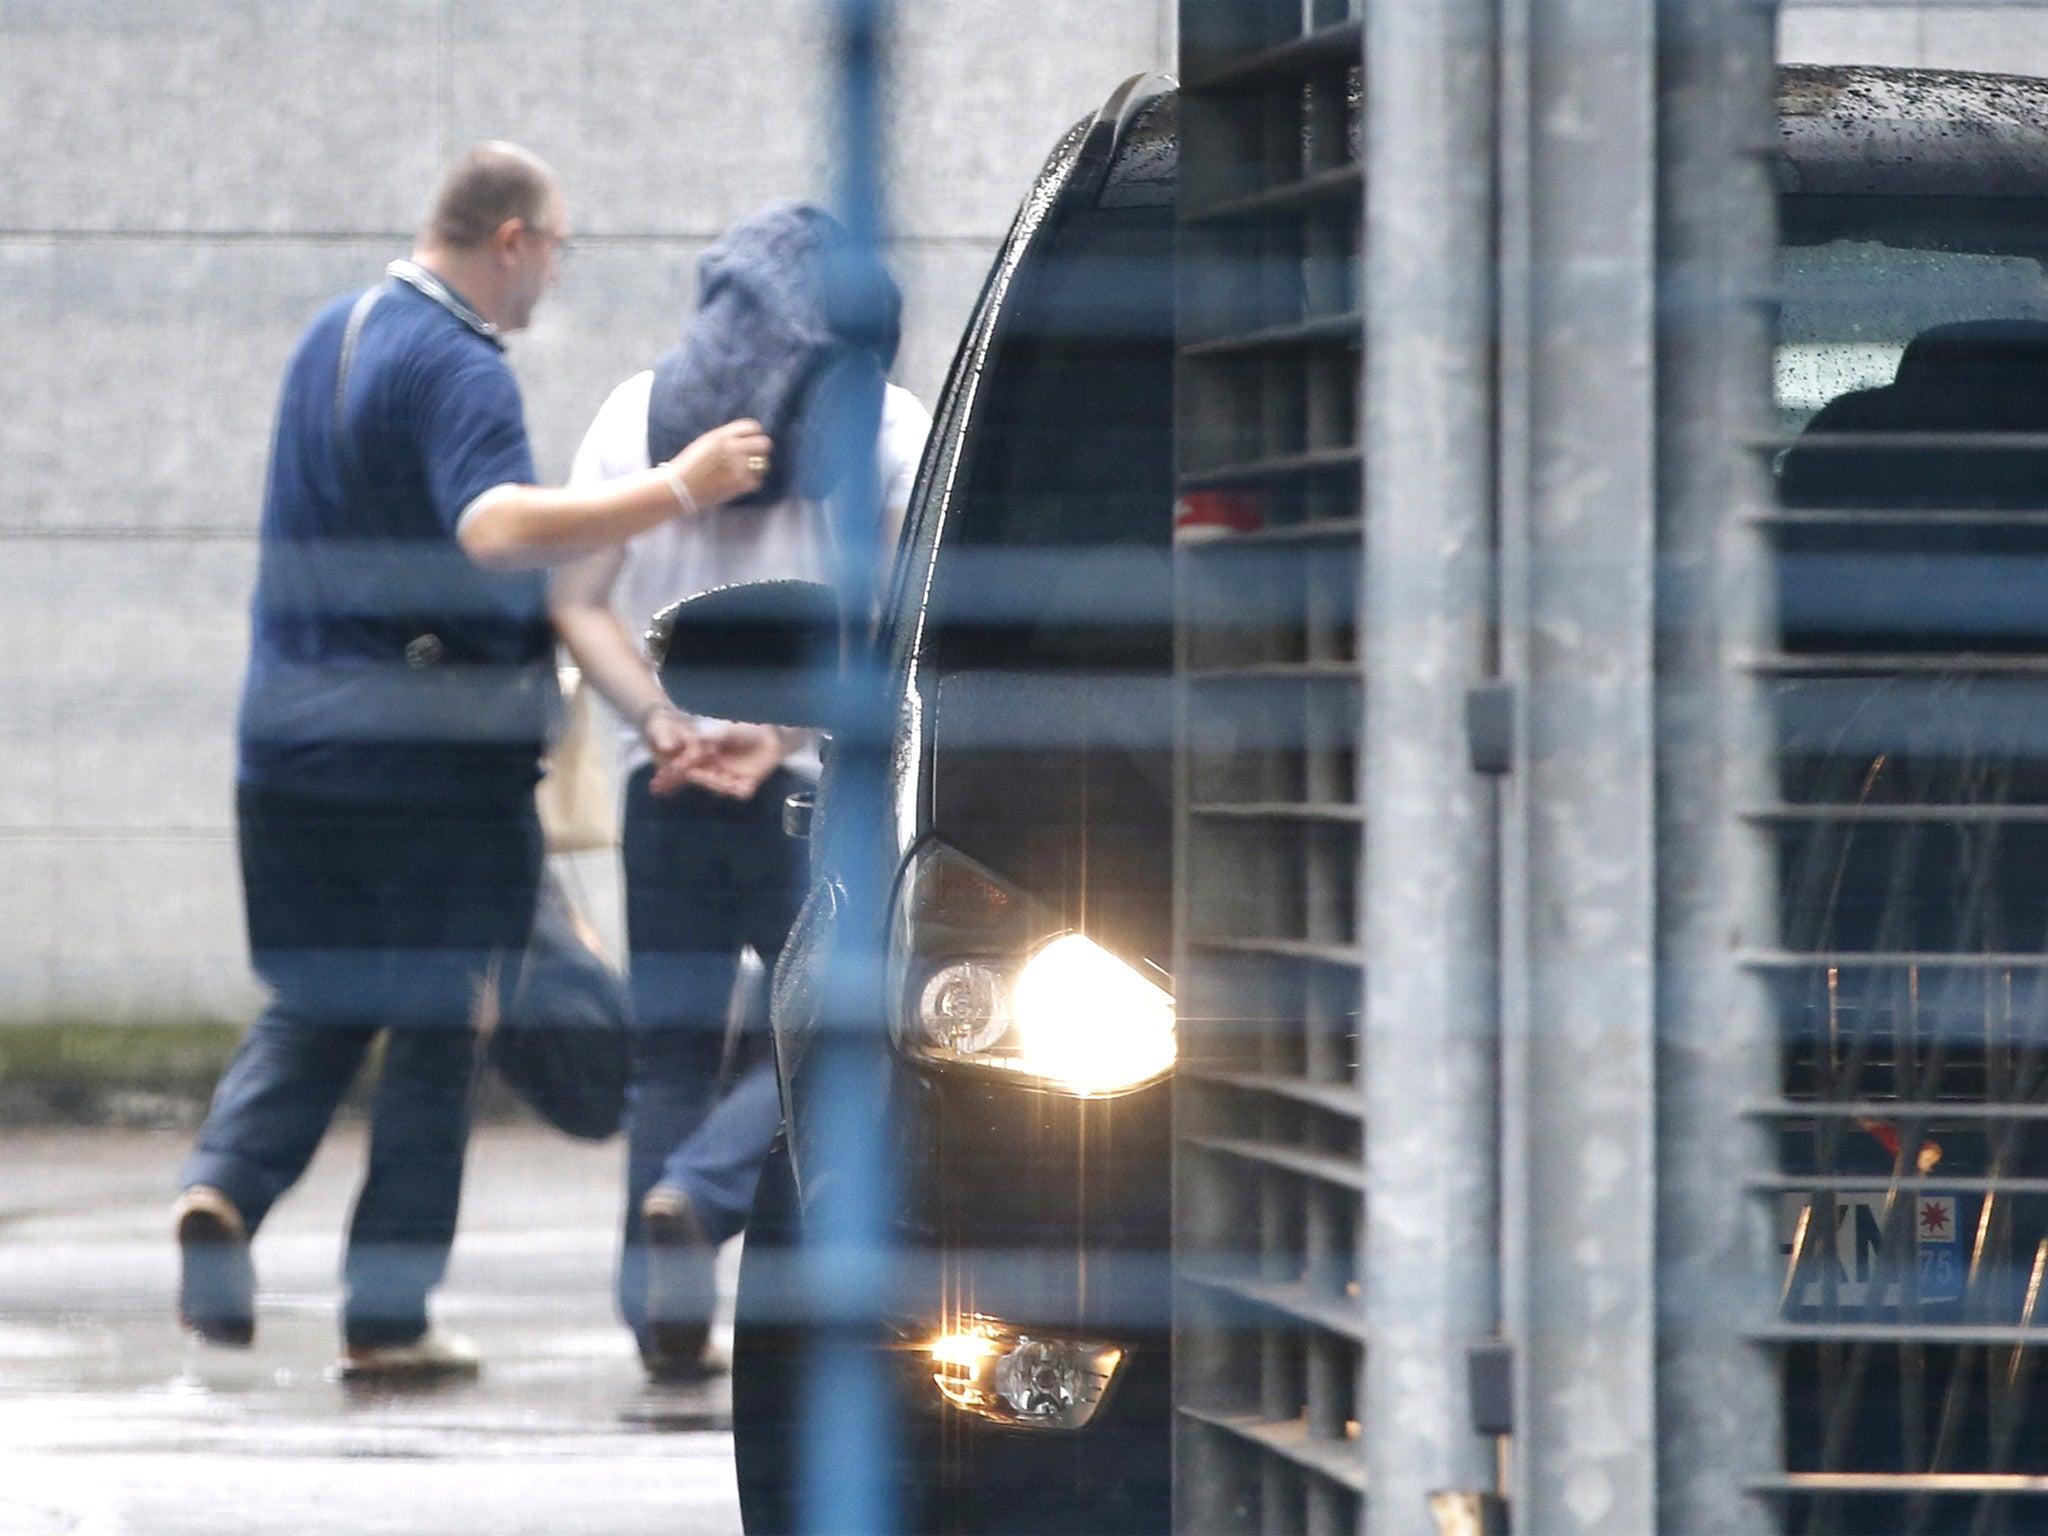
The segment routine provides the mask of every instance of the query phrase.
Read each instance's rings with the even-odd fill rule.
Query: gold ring
[[[747,458],[746,467],[750,473],[764,474],[768,466],[768,460],[762,455],[752,455]]]

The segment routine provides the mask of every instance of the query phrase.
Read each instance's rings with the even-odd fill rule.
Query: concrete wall
[[[1780,13],[1780,57],[1789,62],[1887,65],[2048,75],[2048,9],[2026,0],[1999,5],[1959,3],[1955,0],[1922,0],[1918,3],[1873,3],[1869,0],[1789,0]]]
[[[307,315],[402,252],[439,164],[479,137],[515,138],[550,158],[567,180],[578,240],[565,283],[514,347],[543,473],[557,478],[602,393],[672,340],[689,305],[695,257],[725,224],[772,197],[821,193],[824,161],[825,0],[0,0],[0,357],[0,1020],[242,1018],[252,1009],[230,832],[231,725],[267,436],[279,369]],[[892,193],[908,324],[900,379],[929,400],[995,241],[1046,148],[1129,71],[1171,65],[1174,0],[900,0]],[[2048,7],[1804,2],[1785,7],[1780,50],[1785,59],[2048,72]]]
[[[252,1009],[230,826],[231,730],[267,438],[281,365],[309,314],[404,251],[438,166],[459,147],[492,136],[527,143],[564,173],[578,240],[564,284],[513,349],[544,477],[558,478],[602,394],[672,341],[691,297],[694,259],[723,226],[766,200],[823,192],[827,0],[0,0],[0,357],[0,1020],[245,1018]],[[929,401],[993,247],[1037,165],[1065,124],[1093,109],[1125,73],[1171,64],[1173,0],[900,0],[891,192],[908,327],[899,378]]]

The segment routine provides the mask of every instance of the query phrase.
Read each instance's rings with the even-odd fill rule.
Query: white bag
[[[577,668],[565,665],[557,669],[564,699],[560,729],[543,761],[545,773],[536,790],[537,807],[549,855],[616,848],[620,843],[620,825],[610,769],[590,693]]]

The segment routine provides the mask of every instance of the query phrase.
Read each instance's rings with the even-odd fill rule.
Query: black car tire
[[[787,1536],[796,1524],[796,1435],[806,1333],[795,1318],[795,1257],[801,1245],[801,1214],[787,1141],[778,1135],[761,1170],[744,1245],[738,1283],[732,1385],[735,1462],[743,1527],[748,1536]]]

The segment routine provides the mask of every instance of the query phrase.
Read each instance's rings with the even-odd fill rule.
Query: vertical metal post
[[[1530,113],[1530,38],[1535,0],[1499,0],[1497,79],[1497,389],[1496,576],[1500,674],[1516,692],[1509,727],[1511,764],[1528,764],[1530,753],[1527,635],[1530,604],[1529,543],[1532,337]],[[1500,1199],[1499,1250],[1502,1331],[1510,1345],[1510,1409],[1515,1424],[1525,1423],[1529,1407],[1526,1359],[1518,1359],[1530,1320],[1527,1282],[1530,1031],[1529,896],[1526,796],[1511,778],[1500,794],[1498,876],[1500,1083],[1499,1101]],[[1521,1510],[1529,1463],[1518,1439],[1511,1441],[1503,1491],[1512,1512]]]
[[[1771,282],[1775,232],[1769,157],[1775,123],[1773,5],[1755,0],[1664,0],[1659,9],[1662,115],[1660,253],[1662,268],[1658,389],[1660,590],[1658,731],[1659,949],[1659,1530],[1674,1533],[1759,1533],[1772,1527],[1768,1509],[1746,1489],[1776,1470],[1778,1399],[1768,1356],[1743,1334],[1763,1314],[1759,1290],[1771,1261],[1767,1212],[1742,1192],[1767,1165],[1765,1132],[1744,1110],[1767,1099],[1774,1085],[1772,1021],[1762,981],[1737,961],[1743,947],[1769,947],[1775,936],[1770,847],[1743,810],[1773,800],[1767,704],[1740,662],[1766,648],[1771,608],[1768,554],[1754,519],[1772,505],[1768,467],[1748,446],[1770,434]]]
[[[805,1363],[798,1506],[802,1529],[820,1536],[881,1536],[897,1526],[890,1475],[894,1452],[887,1389],[877,1339],[892,1287],[888,1221],[893,1207],[886,1110],[886,1029],[880,1004],[882,904],[889,868],[884,849],[883,744],[887,738],[880,664],[868,642],[879,556],[879,497],[873,443],[880,410],[880,379],[865,389],[834,389],[825,430],[844,476],[824,509],[834,533],[844,661],[839,677],[837,795],[845,810],[832,827],[835,863],[846,872],[839,944],[827,958],[826,999],[817,1051],[817,1158],[830,1169],[829,1194],[814,1199],[804,1263],[805,1301],[818,1330]],[[827,259],[824,278],[833,308],[853,330],[867,317],[879,334],[881,295],[861,277],[883,240],[881,89],[889,0],[833,0],[836,56],[834,202],[851,247]]]
[[[1511,35],[1509,100],[1524,117],[1504,124],[1504,143],[1523,147],[1503,164],[1526,181],[1509,189],[1512,310],[1523,330],[1510,338],[1525,422],[1510,424],[1513,459],[1504,465],[1502,556],[1514,575],[1502,626],[1503,668],[1527,706],[1503,821],[1519,887],[1506,892],[1507,969],[1519,972],[1506,1022],[1515,1042],[1505,1200],[1522,1214],[1512,1234],[1509,1333],[1518,1342],[1514,1501],[1517,1530],[1635,1535],[1656,1529],[1654,1388],[1654,994],[1653,634],[1655,65],[1653,0],[1533,0]]]
[[[1366,721],[1361,763],[1368,840],[1361,894],[1367,969],[1362,1058],[1366,1067],[1367,1236],[1364,1245],[1366,1530],[1392,1536],[1426,1527],[1432,1492],[1494,1488],[1493,1448],[1475,1432],[1467,1400],[1467,1348],[1497,1327],[1494,791],[1470,763],[1464,712],[1468,690],[1492,672],[1490,554],[1493,526],[1493,7],[1484,0],[1375,0],[1366,7],[1365,538],[1362,626]]]

